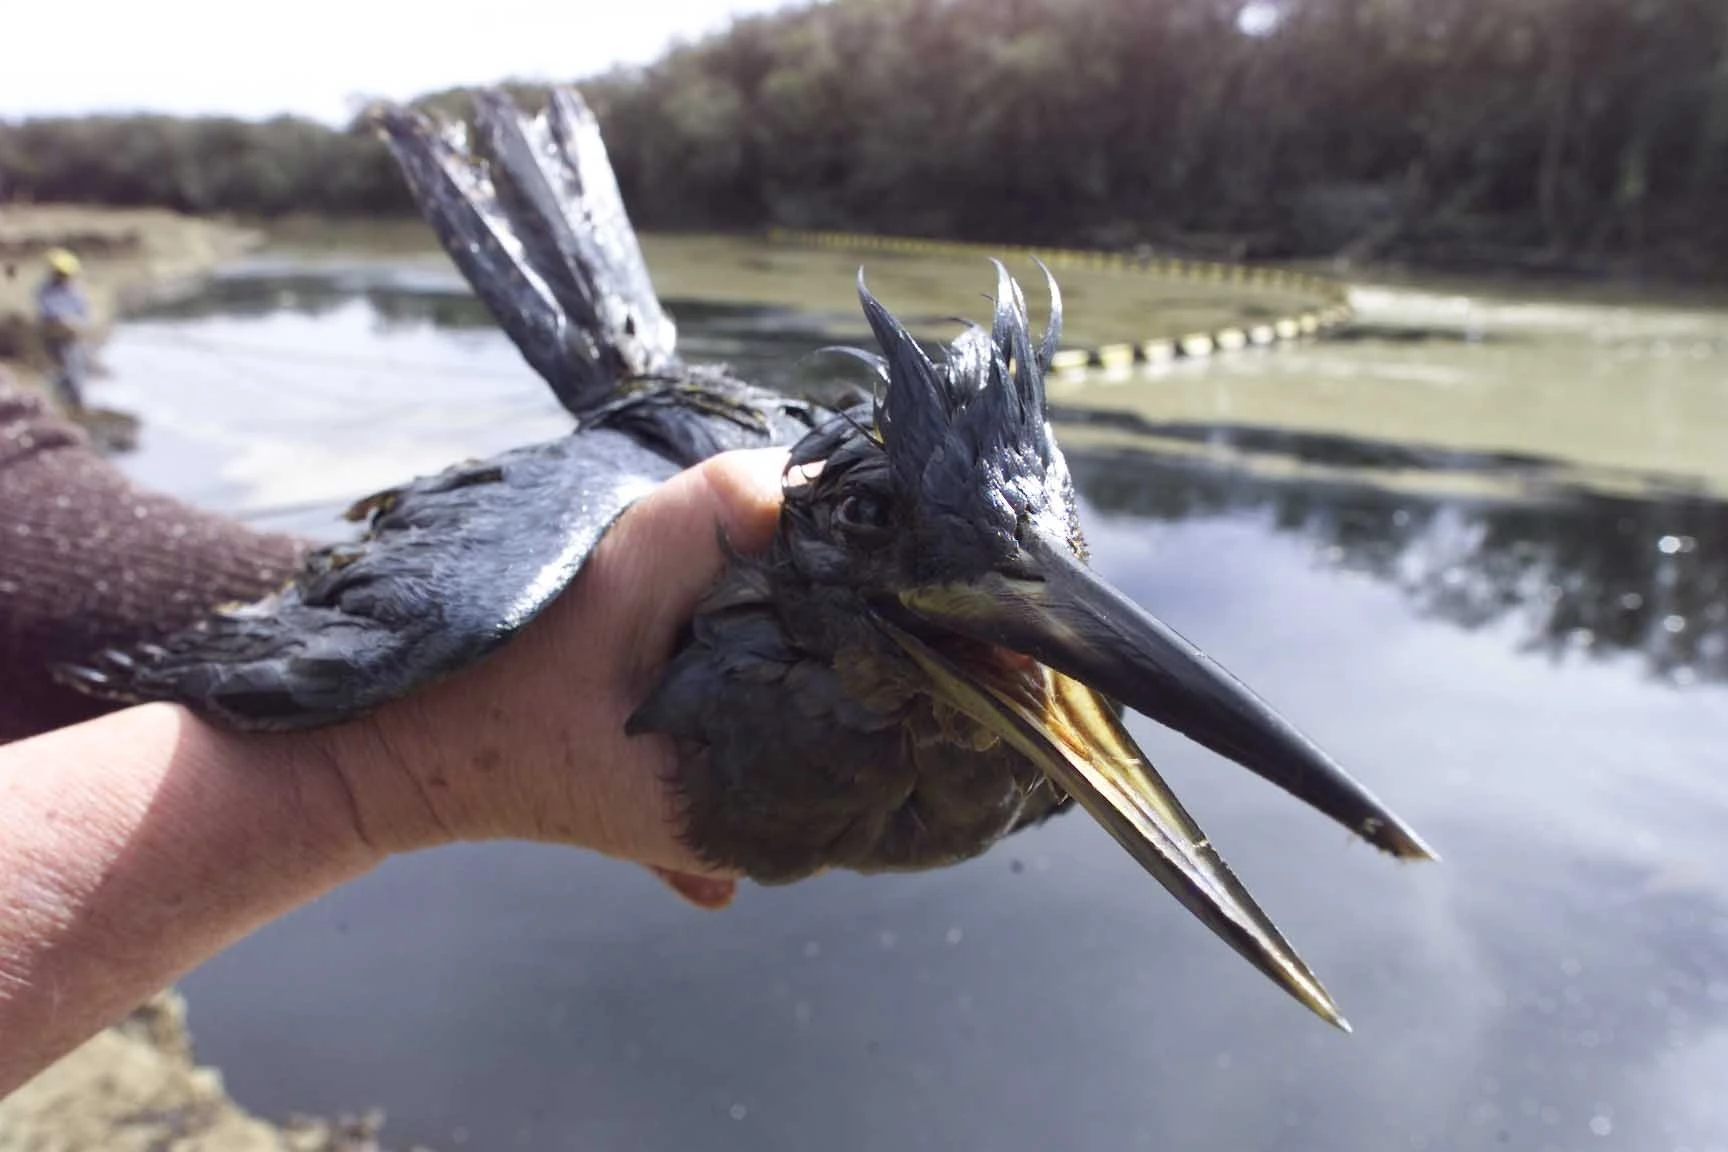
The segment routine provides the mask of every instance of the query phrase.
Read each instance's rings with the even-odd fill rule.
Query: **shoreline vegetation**
[[[620,70],[579,83],[600,117],[627,202],[643,230],[757,231],[773,227],[1133,250],[1232,260],[1342,260],[1450,271],[1507,271],[1723,284],[1728,276],[1728,12],[1714,0],[1168,0],[835,0],[748,19],[643,68]],[[411,215],[406,190],[361,116],[340,130],[291,116],[262,121],[106,116],[0,122],[0,197],[267,219],[290,214],[373,218]],[[421,106],[460,112],[468,94],[460,88],[421,97]],[[544,86],[516,84],[517,97],[537,102]]]

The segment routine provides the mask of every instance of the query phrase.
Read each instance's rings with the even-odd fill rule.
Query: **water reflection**
[[[201,320],[264,319],[274,316],[325,318],[360,304],[367,310],[373,331],[383,337],[427,328],[497,334],[492,316],[451,270],[442,265],[356,264],[313,270],[262,262],[224,275],[196,296],[155,306],[140,316],[144,320],[194,322]],[[820,393],[829,385],[834,361],[810,355],[841,338],[853,343],[869,343],[855,315],[828,317],[787,308],[670,298],[665,302],[679,326],[679,353],[693,359],[723,361],[753,382],[783,390]]]
[[[400,265],[351,265],[309,272],[262,262],[219,277],[197,295],[154,305],[141,316],[153,320],[252,319],[282,314],[317,318],[330,315],[359,301],[368,306],[382,332],[405,325],[428,325],[457,329],[492,327],[490,317],[478,299],[468,293],[450,270],[432,266],[422,269]]]
[[[1077,485],[1099,511],[1146,520],[1172,521],[1234,515],[1256,515],[1275,530],[1308,540],[1321,563],[1372,576],[1398,588],[1421,614],[1471,630],[1512,622],[1523,648],[1558,659],[1634,654],[1652,673],[1678,681],[1728,679],[1728,504],[1689,494],[1627,496],[1558,487],[1517,498],[1442,496],[1334,479],[1322,481],[1276,476],[1148,450],[1079,450],[1069,450]],[[1298,458],[1383,467],[1406,450],[1280,433]],[[1493,467],[1494,457],[1454,458],[1451,466],[1466,469]]]

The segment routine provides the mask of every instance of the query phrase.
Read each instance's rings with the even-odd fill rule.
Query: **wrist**
[[[435,747],[418,715],[423,710],[416,699],[394,702],[376,713],[330,727],[284,735],[284,754],[299,770],[313,775],[315,789],[323,796],[319,816],[320,834],[334,852],[380,862],[385,858],[463,838],[435,802],[434,792],[448,787],[447,778],[429,754]]]
[[[497,656],[351,723],[304,733],[344,799],[349,839],[380,857],[462,841],[517,839],[557,843],[686,872],[703,870],[679,839],[681,813],[668,785],[677,752],[666,736],[627,736],[624,722],[642,691],[622,678],[608,660],[593,661],[569,678],[531,675],[549,662],[536,646],[556,642],[566,629],[562,602]]]
[[[262,787],[256,794],[260,807],[275,810],[268,817],[271,826],[287,830],[293,853],[310,865],[309,871],[333,877],[338,883],[375,867],[389,852],[371,841],[357,818],[358,810],[342,765],[347,740],[331,738],[334,730],[268,734],[241,733],[219,728],[183,713],[182,745],[189,758],[212,765],[212,771],[236,771],[256,779]]]

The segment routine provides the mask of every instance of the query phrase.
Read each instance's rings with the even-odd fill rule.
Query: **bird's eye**
[[[845,497],[838,509],[838,518],[842,526],[848,529],[870,532],[886,529],[889,525],[889,511],[886,502],[875,496],[866,494],[857,494]]]

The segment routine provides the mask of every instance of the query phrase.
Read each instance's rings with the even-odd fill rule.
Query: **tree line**
[[[652,228],[841,228],[989,241],[1173,247],[1244,258],[1349,254],[1442,263],[1588,266],[1630,261],[1699,277],[1728,280],[1728,4],[1708,0],[837,0],[738,22],[647,67],[602,75],[580,85],[599,113],[625,194],[639,225]],[[163,205],[191,212],[377,214],[412,210],[388,158],[360,124],[339,131],[306,121],[96,117],[0,123],[0,190],[24,198]],[[429,94],[424,105],[461,110],[463,92]]]

